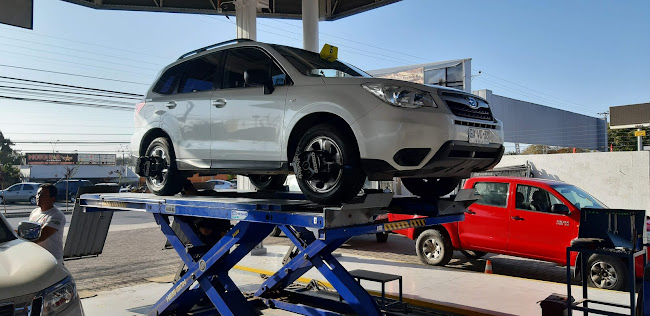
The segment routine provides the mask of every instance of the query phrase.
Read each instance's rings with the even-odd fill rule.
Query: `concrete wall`
[[[532,165],[533,173],[536,178],[553,179],[576,185],[591,194],[611,208],[642,209],[650,212],[650,152],[646,151],[639,152],[618,152],[536,155],[506,155],[496,167],[501,167],[524,164],[528,161]]]
[[[493,94],[491,90],[480,90],[472,92],[482,97],[488,101],[495,117],[503,121],[505,141],[515,143],[548,145],[552,146],[573,147],[603,151],[607,151],[607,144],[606,121],[601,118],[592,117],[542,105],[513,99]]]

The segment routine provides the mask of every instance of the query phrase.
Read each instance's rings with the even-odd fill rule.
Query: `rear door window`
[[[216,52],[192,60],[188,62],[180,81],[178,89],[178,93],[184,93],[213,90],[218,87],[216,83],[218,68],[222,54],[221,52]]]
[[[509,185],[508,183],[484,182],[477,182],[474,187],[477,194],[481,195],[481,199],[476,201],[477,204],[493,206],[500,207],[506,207],[507,205]]]
[[[182,74],[184,69],[187,65],[187,63],[182,63],[171,68],[164,72],[158,81],[154,86],[153,91],[160,94],[173,94]]]

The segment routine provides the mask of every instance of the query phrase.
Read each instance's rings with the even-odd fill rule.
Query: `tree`
[[[0,167],[0,189],[4,189],[11,185],[15,183],[20,182],[21,178],[21,174],[19,169],[14,166],[10,164],[2,164]]]
[[[563,147],[543,145],[531,145],[521,152],[525,155],[530,154],[547,154],[568,153],[573,153],[574,149],[571,147]],[[588,152],[589,150],[579,148],[575,148],[575,153]]]
[[[608,136],[608,141],[614,151],[636,151],[638,145],[637,138],[634,134],[635,128],[623,129],[611,129],[608,123],[608,128],[607,132]],[[646,131],[647,136],[642,138],[642,142],[644,146],[650,146],[650,128],[643,128],[642,130]]]
[[[8,164],[17,165],[21,164],[22,155],[15,151],[11,148],[14,144],[9,138],[5,138],[2,132],[0,130],[0,165]]]

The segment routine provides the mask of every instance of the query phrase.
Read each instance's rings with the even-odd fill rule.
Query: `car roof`
[[[469,179],[475,182],[483,181],[490,182],[510,182],[533,183],[549,185],[560,184],[566,184],[566,183],[558,180],[537,178],[517,177],[492,176],[483,176],[481,177],[476,177]]]

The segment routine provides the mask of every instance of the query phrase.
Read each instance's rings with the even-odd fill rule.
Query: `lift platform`
[[[392,193],[368,193],[344,205],[331,207],[313,204],[299,194],[262,192],[226,192],[211,196],[175,196],[167,197],[135,193],[85,194],[78,200],[86,212],[101,211],[142,211],[152,213],[167,238],[187,267],[187,271],[152,308],[149,315],[163,315],[186,314],[201,300],[209,299],[221,315],[256,315],[256,310],[228,275],[229,271],[278,226],[297,248],[297,253],[280,269],[267,279],[253,295],[270,307],[306,315],[337,315],[342,314],[383,315],[382,311],[374,299],[335,258],[332,253],[352,236],[378,233],[407,228],[429,226],[464,220],[465,209],[478,198],[472,190],[462,190],[453,198],[429,200],[412,197],[393,197]],[[343,301],[302,294],[287,288],[314,266],[333,285]],[[215,245],[208,245],[207,250],[199,256],[194,255],[191,248],[205,246],[192,225],[197,218],[205,218],[238,221]],[[429,217],[387,223],[376,222],[376,217],[387,212],[425,215]],[[183,243],[170,226],[172,217],[190,243]]]

